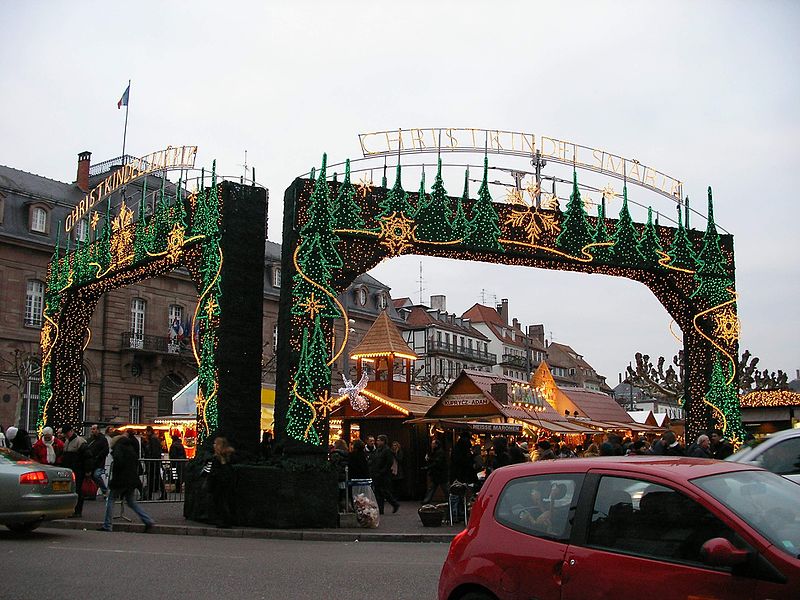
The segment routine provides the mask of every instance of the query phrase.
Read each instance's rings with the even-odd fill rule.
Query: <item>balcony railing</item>
[[[510,366],[525,369],[527,365],[526,362],[526,357],[512,354],[503,354],[501,360],[500,365],[506,366]]]
[[[146,335],[129,332],[124,332],[121,337],[121,346],[123,350],[133,350],[145,352],[171,354],[179,354],[192,351],[187,345],[167,336],[160,336]]]
[[[494,365],[497,361],[497,356],[491,353],[478,351],[472,348],[464,347],[454,344],[429,339],[427,342],[427,352],[429,355],[438,354],[488,365]]]

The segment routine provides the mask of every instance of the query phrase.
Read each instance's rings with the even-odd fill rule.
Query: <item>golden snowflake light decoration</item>
[[[210,320],[214,314],[217,314],[219,310],[219,305],[216,300],[215,296],[210,296],[205,306],[204,311],[208,319]]]
[[[537,198],[541,193],[541,188],[539,183],[532,179],[526,188],[525,188],[529,195],[530,201],[531,204],[535,204]]]
[[[132,222],[132,212],[123,201],[120,207],[119,213],[112,223],[112,236],[110,242],[110,251],[112,255],[113,263],[119,266],[131,261],[133,257],[132,249],[133,241],[133,235],[130,226]]]
[[[169,234],[167,242],[167,250],[166,250],[168,258],[173,262],[177,262],[180,258],[183,252],[183,248],[185,237],[185,228],[176,223],[173,227]]]
[[[735,312],[731,309],[727,309],[714,315],[715,335],[730,346],[738,340],[740,332],[740,322]]]
[[[362,198],[365,198],[372,189],[373,187],[373,183],[371,179],[367,179],[366,174],[359,180],[358,187],[358,193],[361,194]]]
[[[341,402],[343,398],[331,397],[328,390],[325,390],[318,398],[317,402],[313,402],[313,405],[318,414],[320,414],[323,418],[327,418],[331,411],[337,407]]]
[[[525,205],[525,203],[521,191],[515,188],[511,188],[507,193],[505,199],[506,203],[518,205]]]
[[[560,231],[560,227],[556,219],[555,215],[540,212],[537,207],[526,207],[524,206],[519,208],[515,207],[511,212],[504,222],[504,225],[509,225],[516,228],[522,228],[530,244],[534,245],[538,244],[543,234],[550,233],[557,236]]]
[[[313,321],[318,313],[326,306],[315,297],[315,293],[312,291],[309,297],[306,301],[299,303],[299,306],[303,308],[305,312],[309,315],[309,318]]]
[[[93,211],[90,223],[92,231],[95,231],[100,218],[99,214],[97,211]]]
[[[612,200],[618,196],[618,195],[611,184],[607,184],[601,191],[603,199],[608,200]]]
[[[401,213],[393,212],[392,214],[379,222],[381,230],[379,236],[379,243],[388,248],[392,255],[398,255],[412,246],[414,241],[414,234],[416,227],[413,220]]]

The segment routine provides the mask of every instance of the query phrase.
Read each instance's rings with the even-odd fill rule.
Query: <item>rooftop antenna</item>
[[[237,165],[243,167],[244,173],[244,174],[240,181],[241,184],[244,184],[244,180],[248,179],[247,178],[248,173],[247,156],[247,151],[245,148],[244,153],[244,164]]]

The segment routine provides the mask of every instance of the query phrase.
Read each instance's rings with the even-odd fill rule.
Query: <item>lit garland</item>
[[[357,275],[365,272],[387,257],[407,253],[572,271],[594,272],[638,280],[649,287],[681,327],[691,366],[687,373],[686,406],[690,435],[699,434],[715,422],[725,422],[730,435],[737,435],[742,424],[737,404],[730,396],[731,362],[738,350],[738,325],[734,292],[732,237],[722,238],[717,234],[709,195],[709,220],[703,243],[679,220],[677,228],[659,226],[648,211],[647,224],[635,225],[628,209],[627,185],[623,187],[622,204],[618,220],[608,219],[605,213],[605,190],[596,217],[587,216],[574,173],[572,194],[565,213],[561,213],[554,188],[549,210],[536,204],[537,187],[532,190],[532,203],[493,203],[488,186],[488,157],[484,157],[483,179],[476,200],[469,199],[468,172],[461,198],[448,198],[441,182],[441,162],[429,197],[422,182],[414,207],[402,186],[399,162],[392,188],[381,187],[354,194],[349,190],[348,164],[344,183],[338,184],[337,201],[330,200],[324,164],[317,178],[300,182],[294,199],[300,236],[291,250],[300,250],[292,291],[292,319],[289,370],[299,395],[286,431],[295,439],[316,444],[327,438],[326,417],[313,411],[325,391],[330,389],[329,368],[334,345],[332,319],[347,316],[327,298],[345,290]],[[724,386],[712,374],[721,354],[729,364],[716,373],[724,375]],[[337,266],[339,255],[345,266]]]
[[[800,393],[788,390],[756,390],[741,396],[740,403],[742,408],[781,407],[800,407]]]
[[[206,190],[202,181],[200,192],[186,198],[180,180],[174,198],[167,197],[163,183],[158,204],[151,219],[147,219],[145,209],[146,181],[144,186],[137,221],[123,200],[116,216],[112,215],[109,196],[100,233],[97,226],[100,217],[96,211],[92,218],[93,241],[78,242],[70,253],[68,237],[65,254],[61,257],[60,234],[48,270],[43,326],[40,339],[43,360],[40,393],[40,409],[37,426],[39,433],[44,426],[78,422],[78,415],[83,355],[91,335],[88,325],[99,298],[111,290],[171,271],[179,264],[186,266],[195,279],[199,292],[195,321],[200,325],[200,349],[199,354],[192,335],[193,350],[198,367],[198,436],[201,443],[219,427],[219,412],[217,403],[218,375],[216,365],[217,331],[221,321],[221,277],[223,262],[220,225],[223,207],[218,188],[214,163],[211,179],[211,188]],[[191,209],[191,216],[186,209],[187,204]]]

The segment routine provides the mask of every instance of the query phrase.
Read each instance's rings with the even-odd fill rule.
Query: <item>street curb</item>
[[[357,531],[304,530],[276,530],[249,528],[236,528],[224,529],[199,525],[186,525],[154,524],[149,534],[179,535],[234,538],[289,540],[304,541],[357,542],[393,542],[416,543],[450,543],[457,533],[400,533]],[[94,530],[101,526],[100,522],[93,522],[78,520],[56,520],[43,523],[42,528],[85,530]],[[114,532],[123,532],[144,533],[144,525],[137,523],[118,523],[114,525]]]

